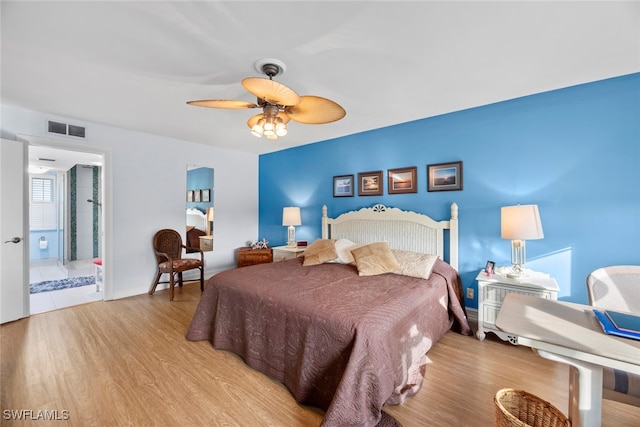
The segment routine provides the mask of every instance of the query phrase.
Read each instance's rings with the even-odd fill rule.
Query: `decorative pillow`
[[[350,264],[354,265],[355,261],[352,254],[351,255],[351,250],[355,249],[364,245],[360,244],[357,244],[348,239],[343,238],[335,241],[335,247],[338,257],[331,262],[346,264]]]
[[[338,257],[335,247],[335,239],[316,239],[312,244],[308,246],[304,253],[303,265],[308,266],[321,264],[334,259]]]
[[[391,250],[392,253],[400,266],[399,270],[394,273],[398,274],[413,277],[428,279],[429,278],[433,267],[438,257],[437,255],[416,253],[416,252],[397,250]]]
[[[370,276],[399,271],[400,267],[389,247],[387,242],[378,242],[359,247],[351,251],[355,261],[359,276]]]

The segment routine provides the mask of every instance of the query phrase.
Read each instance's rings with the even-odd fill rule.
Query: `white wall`
[[[214,168],[216,221],[214,251],[205,253],[205,279],[214,273],[234,266],[236,249],[250,240],[256,240],[258,231],[258,155],[219,149],[219,148],[46,114],[12,106],[1,105],[1,137],[14,140],[23,134],[43,138],[58,148],[71,148],[84,147],[89,151],[105,152],[105,192],[103,200],[103,213],[105,217],[105,240],[106,250],[102,257],[105,264],[105,299],[116,299],[147,292],[155,275],[156,267],[151,245],[153,234],[161,228],[171,228],[181,231],[184,239],[185,215],[186,168],[188,164]],[[76,138],[53,137],[46,133],[46,120],[67,122],[86,127],[87,139],[79,143]]]

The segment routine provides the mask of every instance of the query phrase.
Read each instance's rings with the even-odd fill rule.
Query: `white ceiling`
[[[156,2],[152,1],[49,1],[1,1],[1,64],[2,102],[77,120],[94,122],[236,150],[265,153],[540,92],[640,71],[640,2],[549,2],[313,1],[197,1]],[[289,134],[275,142],[251,136],[245,122],[257,110],[223,110],[187,106],[186,101],[196,99],[234,99],[255,101],[239,82],[246,76],[261,76],[254,68],[255,61],[268,56],[286,63],[287,71],[275,79],[303,95],[317,95],[334,100],[345,108],[348,116],[338,122],[321,125],[289,124]]]

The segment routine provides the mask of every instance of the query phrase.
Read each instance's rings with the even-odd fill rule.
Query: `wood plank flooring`
[[[176,300],[170,304],[167,291],[156,292],[153,296],[143,295],[115,301],[96,302],[32,316],[0,327],[1,373],[0,381],[1,426],[288,426],[320,426],[322,411],[298,405],[284,387],[246,366],[241,359],[227,352],[216,350],[207,342],[187,342],[184,337],[200,295],[198,283],[190,283],[176,290]],[[450,332],[429,351],[430,364],[427,369],[427,379],[421,391],[402,405],[384,409],[407,427],[442,426],[491,426],[494,422],[493,395],[502,387],[521,388],[542,397],[567,412],[568,367],[542,359],[528,349],[504,343],[491,335],[484,342]],[[637,426],[640,419],[640,408],[604,400],[603,407],[603,427]],[[19,415],[28,420],[15,420]],[[58,421],[46,421],[47,416]]]

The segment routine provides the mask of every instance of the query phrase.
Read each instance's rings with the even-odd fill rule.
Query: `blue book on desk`
[[[592,309],[603,330],[607,334],[638,340],[640,340],[640,317],[634,315],[607,310]]]

